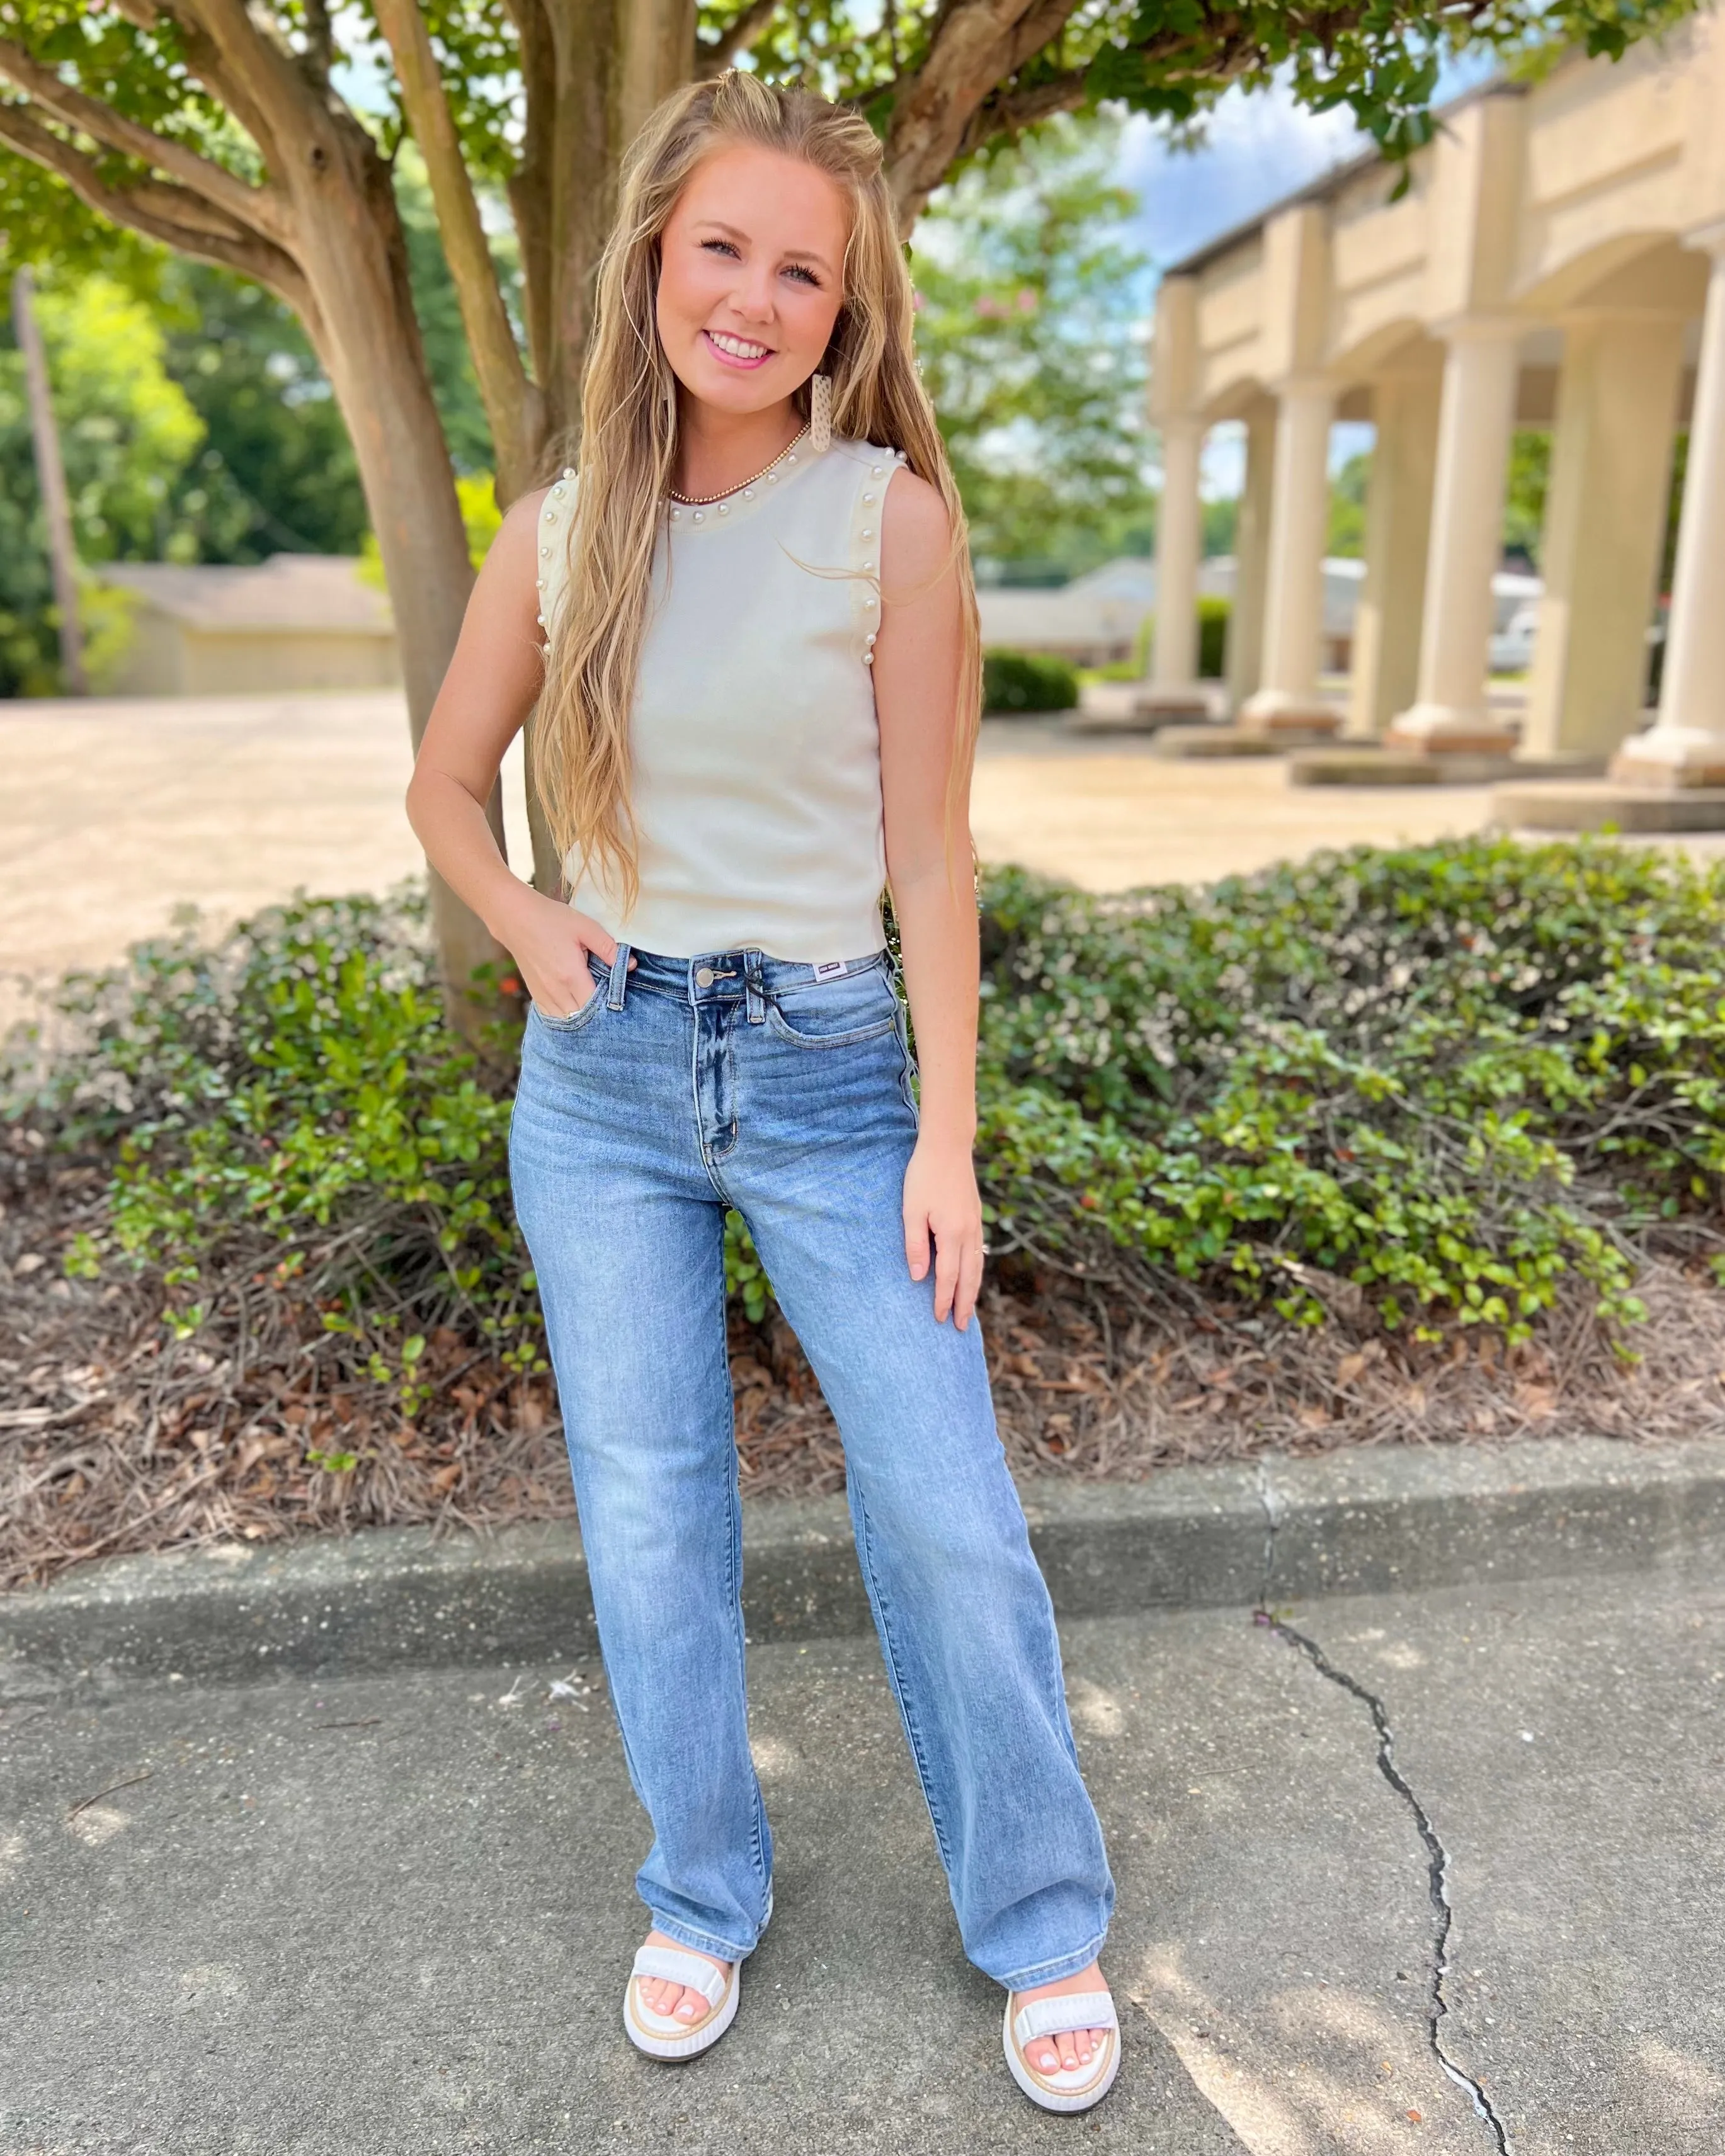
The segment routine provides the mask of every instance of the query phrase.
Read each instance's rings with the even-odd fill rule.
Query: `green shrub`
[[[1226,597],[1201,596],[1198,602],[1198,671],[1200,679],[1220,680],[1225,675],[1226,642],[1231,606]],[[1135,680],[1143,678],[1150,670],[1153,652],[1154,615],[1146,615],[1137,631],[1131,658],[1088,671],[1091,678],[1106,680]]]
[[[1198,670],[1200,679],[1221,680],[1225,673],[1226,642],[1231,603],[1224,596],[1201,596],[1198,602]]]
[[[510,1097],[499,1066],[485,1065],[447,1025],[427,934],[424,893],[409,887],[389,899],[304,900],[263,913],[212,948],[189,931],[135,946],[124,968],[67,978],[55,1000],[81,1046],[44,1057],[13,1045],[6,1108],[50,1123],[63,1146],[105,1152],[111,1161],[107,1250],[163,1269],[175,1329],[193,1332],[206,1316],[205,1275],[237,1245],[279,1245],[279,1286],[303,1275],[329,1329],[399,1334],[405,1379],[429,1325],[457,1315],[495,1343],[507,1363],[531,1366],[538,1315],[514,1226],[506,1163]],[[93,1275],[106,1253],[82,1238],[66,1269]]]
[[[1007,870],[987,884],[979,1160],[999,1244],[1073,1247],[1093,1230],[1178,1276],[1225,1277],[1309,1322],[1322,1317],[1327,1281],[1360,1291],[1390,1328],[1426,1312],[1524,1333],[1568,1273],[1595,1283],[1604,1315],[1633,1318],[1636,1236],[1676,1219],[1717,1248],[1725,1135],[1725,872],[1597,842],[1531,847],[1477,839],[1400,851],[1359,849],[1194,891],[1176,887],[1099,900]]]
[[[983,654],[983,706],[985,712],[1014,714],[1070,710],[1077,702],[1078,675],[1068,663],[1056,657],[1006,650],[991,650]]]
[[[1068,1263],[1124,1251],[1154,1276],[1233,1291],[1313,1324],[1340,1300],[1394,1328],[1458,1319],[1523,1338],[1568,1278],[1590,1282],[1607,1321],[1634,1321],[1638,1253],[1654,1233],[1717,1254],[1725,1245],[1725,870],[1595,840],[1530,847],[1481,839],[1399,850],[1359,849],[1216,884],[1093,897],[1009,868],[985,876],[978,1163],[993,1248],[1060,1253]],[[518,1368],[543,1368],[542,1322],[509,1204],[506,1146],[513,1072],[505,1040],[475,1055],[444,1024],[418,899],[301,901],[260,916],[214,949],[183,935],[136,947],[125,967],[62,986],[56,1049],[13,1044],[5,1111],[109,1166],[106,1229],[69,1251],[67,1270],[92,1276],[117,1260],[162,1269],[177,1330],[195,1331],[223,1279],[294,1284],[370,1372],[413,1398],[414,1363],[433,1327],[455,1322]],[[731,1221],[726,1243],[730,1290],[755,1317],[771,1292],[741,1222]]]

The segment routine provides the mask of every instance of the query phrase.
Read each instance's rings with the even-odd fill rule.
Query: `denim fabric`
[[[1101,1830],[1076,1765],[1051,1606],[996,1430],[978,1323],[935,1322],[932,1278],[913,1282],[905,1259],[901,1196],[916,1125],[903,1016],[885,952],[850,963],[837,978],[752,950],[671,960],[623,948],[588,1002],[567,1019],[529,1014],[510,1146],[516,1203],[542,1296],[606,1669],[631,1778],[655,1833],[636,1884],[660,1930],[726,1959],[750,1953],[771,1910],[772,1840],[748,1744],[741,1604],[741,1517],[726,1337],[722,1240],[725,1209],[740,1211],[834,1414],[845,1444],[850,1507],[863,1574],[968,1955],[992,1978],[1018,1989],[1077,1972],[1099,1952],[1114,1898]]]

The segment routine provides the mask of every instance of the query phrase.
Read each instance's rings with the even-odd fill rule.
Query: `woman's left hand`
[[[983,1270],[983,1214],[969,1143],[939,1141],[925,1133],[916,1142],[904,1178],[903,1211],[906,1255],[911,1278],[920,1281],[929,1274],[932,1240],[934,1274],[934,1314],[938,1323],[951,1312],[957,1329],[966,1329],[976,1304]]]

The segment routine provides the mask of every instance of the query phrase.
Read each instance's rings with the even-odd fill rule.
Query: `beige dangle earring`
[[[816,372],[810,380],[809,443],[811,449],[816,453],[823,453],[829,448],[832,438],[832,384],[830,377],[824,372]]]

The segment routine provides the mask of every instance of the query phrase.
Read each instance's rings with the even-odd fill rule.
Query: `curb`
[[[1024,1493],[1033,1540],[1059,1614],[1069,1619],[1309,1598],[1639,1568],[1725,1536],[1725,1440],[1646,1449],[1585,1436],[1486,1447],[1385,1449],[1164,1471],[1141,1485],[1032,1483]],[[0,1697],[37,1691],[82,1675],[240,1682],[274,1676],[374,1673],[412,1667],[573,1661],[597,1652],[597,1640],[578,1528],[562,1521],[434,1542],[427,1528],[379,1529],[259,1548],[242,1546],[113,1559],[39,1589],[0,1597]],[[745,1507],[745,1614],[751,1640],[804,1640],[861,1633],[871,1627],[842,1498]]]

